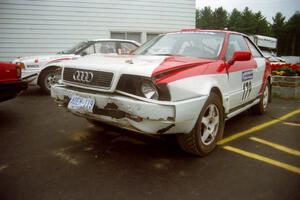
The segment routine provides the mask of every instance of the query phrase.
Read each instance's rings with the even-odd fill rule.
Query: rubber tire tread
[[[49,73],[57,71],[57,68],[49,68],[42,72],[42,74],[41,74],[38,82],[40,87],[43,94],[50,95],[51,93],[50,89],[49,91],[48,89],[45,85],[45,80],[44,80]]]
[[[191,133],[187,134],[178,134],[176,135],[177,139],[177,141],[182,150],[186,151],[185,152],[193,154],[202,157],[207,155],[212,151],[214,150],[216,145],[217,141],[221,139],[223,135],[225,121],[224,120],[224,110],[222,104],[221,98],[216,93],[212,92],[203,107],[196,124]],[[210,146],[206,149],[203,148],[203,143],[202,145],[199,136],[196,131],[198,127],[204,113],[203,113],[208,105],[212,103],[213,101],[219,107],[220,121],[219,128],[215,141],[211,144],[207,146]]]

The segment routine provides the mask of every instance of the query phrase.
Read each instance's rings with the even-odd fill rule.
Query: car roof
[[[101,41],[110,41],[125,42],[129,42],[137,44],[141,44],[139,42],[132,40],[118,39],[89,39],[88,41],[98,42]]]
[[[170,32],[171,33],[177,33],[192,32],[212,32],[225,33],[230,34],[228,33],[239,34],[245,36],[249,37],[248,36],[248,35],[238,32],[227,30],[226,29],[224,30],[207,29],[199,29],[195,28],[197,29],[182,29],[178,31]]]

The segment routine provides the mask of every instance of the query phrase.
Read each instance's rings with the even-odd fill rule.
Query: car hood
[[[26,64],[30,64],[34,63],[38,64],[41,63],[46,64],[50,61],[51,61],[64,58],[70,58],[76,56],[73,54],[53,54],[49,55],[41,55],[31,56],[21,57],[13,61],[14,63],[18,62],[22,62]]]
[[[129,74],[150,77],[176,70],[197,66],[205,64],[216,61],[214,60],[202,59],[189,57],[177,56],[159,56],[137,55],[89,55],[76,60],[72,60],[60,62],[58,66],[65,67],[104,71],[113,72],[116,74]]]

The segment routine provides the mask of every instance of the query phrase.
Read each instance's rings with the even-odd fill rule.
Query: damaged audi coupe
[[[64,106],[73,113],[87,119],[91,122],[98,122],[105,125],[111,125],[145,134],[175,134],[179,145],[184,151],[200,156],[205,156],[215,148],[218,141],[222,138],[225,121],[230,118],[250,108],[257,114],[261,114],[265,112],[270,101],[271,87],[270,65],[256,45],[245,34],[228,31],[202,30],[194,29],[187,29],[176,32],[162,34],[149,41],[137,49],[130,55],[91,55],[75,60],[65,61],[58,63],[58,67],[62,67],[63,73],[61,82],[51,88],[51,95],[60,106]]]

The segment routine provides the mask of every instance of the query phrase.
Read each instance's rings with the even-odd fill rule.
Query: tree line
[[[278,39],[277,48],[277,55],[289,55],[300,56],[300,12],[298,11],[291,17],[287,20],[282,13],[278,12],[272,18],[272,23],[269,23],[260,11],[254,12],[247,7],[242,11],[234,9],[229,14],[224,8],[220,7],[213,10],[209,7],[205,7],[202,9],[196,9],[196,28],[205,29],[222,29],[227,28],[228,30],[240,32],[250,35],[256,34],[274,37]]]

